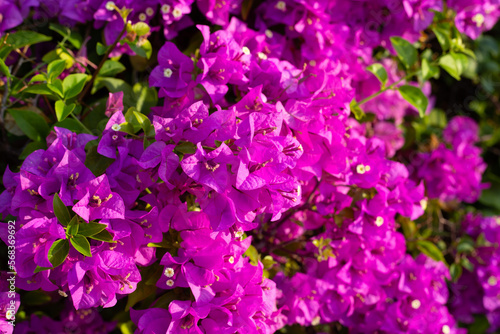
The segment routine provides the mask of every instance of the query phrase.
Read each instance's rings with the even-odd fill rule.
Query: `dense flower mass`
[[[163,42],[154,55],[146,83],[138,83],[127,91],[113,76],[85,78],[75,94],[71,87],[93,64],[86,57],[89,38],[81,42],[81,52],[66,63],[63,57],[59,74],[52,63],[25,76],[40,85],[25,94],[50,92],[58,122],[17,168],[4,171],[0,215],[16,217],[16,260],[14,266],[17,289],[42,292],[53,302],[64,302],[65,310],[57,320],[35,313],[15,326],[18,333],[69,333],[77,328],[83,333],[109,333],[120,323],[136,333],[273,333],[287,326],[342,325],[354,333],[466,333],[456,322],[473,322],[473,314],[486,314],[492,329],[500,328],[500,228],[496,219],[467,216],[464,229],[479,247],[468,259],[474,268],[452,284],[451,307],[448,311],[450,273],[444,258],[436,258],[432,242],[407,237],[409,222],[425,219],[429,201],[474,203],[487,186],[481,179],[486,168],[479,146],[479,128],[471,117],[454,116],[441,134],[443,141],[418,154],[409,164],[398,161],[397,152],[406,147],[403,126],[410,119],[430,115],[434,103],[428,72],[440,68],[411,45],[448,7],[458,30],[474,39],[493,26],[500,15],[499,1],[384,0],[336,1],[273,0],[256,2],[237,0],[120,0],[22,1],[0,0],[0,33],[11,33],[27,20],[50,19],[70,28],[84,23],[102,31],[105,45],[97,44],[98,53],[112,58],[127,55],[134,66],[151,56],[151,35]],[[98,111],[101,118],[96,135],[67,129],[62,119],[71,114],[78,123],[86,117],[81,101],[91,89],[109,88],[107,103],[96,103],[88,112]],[[7,296],[0,295],[0,332],[11,333],[6,314]],[[162,101],[141,111],[146,99],[142,84]],[[113,307],[127,310],[110,320],[98,311]],[[0,238],[9,245],[9,226],[0,224]],[[52,108],[52,101],[40,99],[39,108]],[[411,73],[422,59],[422,74]],[[137,95],[139,101],[134,108],[129,101]],[[184,42],[186,30],[195,37]],[[2,81],[10,86],[10,71]],[[1,60],[5,68],[15,60]],[[75,42],[70,32],[64,41]],[[203,20],[193,20],[200,11]]]

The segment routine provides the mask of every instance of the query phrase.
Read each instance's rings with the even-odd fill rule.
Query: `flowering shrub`
[[[440,110],[440,96],[434,86],[453,85],[463,77],[481,82],[481,69],[499,50],[493,37],[480,37],[500,18],[500,1],[403,0],[351,1],[154,0],[140,1],[22,1],[0,0],[0,71],[3,185],[0,201],[0,237],[5,244],[0,301],[0,331],[8,333],[58,333],[256,333],[465,333],[481,325],[491,332],[500,329],[500,226],[497,222],[500,208],[492,204],[496,182],[483,182],[491,147],[498,143],[496,119],[485,117],[489,103],[498,103],[497,96],[471,105],[487,124]],[[8,291],[10,274],[15,278],[15,291]]]

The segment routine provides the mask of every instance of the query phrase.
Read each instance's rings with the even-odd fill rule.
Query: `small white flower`
[[[113,128],[111,129],[115,131],[119,131],[121,130],[121,126],[119,124],[115,123],[111,128]]]
[[[411,303],[411,307],[416,310],[420,308],[421,304],[421,302],[417,299],[413,300]]]
[[[60,290],[58,290],[58,294],[63,297],[68,297],[68,296],[64,291]]]
[[[488,280],[488,284],[491,286],[495,286],[498,282],[497,278],[493,276],[490,276]]]
[[[380,216],[379,215],[376,219],[375,223],[378,227],[382,226],[384,222],[384,218]]]
[[[113,1],[108,1],[105,6],[105,7],[108,11],[112,11],[114,10],[116,5],[115,4]]]
[[[163,73],[164,75],[164,77],[169,78],[172,76],[173,72],[170,68],[166,68]]]
[[[154,9],[151,7],[147,7],[145,11],[148,16],[153,16],[154,14]]]
[[[163,4],[165,5],[162,5],[161,10],[163,14],[168,14],[170,12],[171,8],[171,6],[167,4]]]
[[[483,25],[485,21],[485,17],[481,14],[479,13],[472,18],[472,21],[476,23],[476,25],[478,28],[482,26]]]
[[[286,10],[286,3],[283,1],[278,1],[275,7],[279,10],[284,11]]]
[[[168,268],[165,269],[164,273],[166,277],[170,278],[174,276],[175,272],[173,268],[168,267]]]
[[[178,8],[175,8],[172,13],[175,19],[176,18],[180,18],[182,15],[181,9],[180,11]]]
[[[442,333],[446,334],[450,334],[451,332],[451,330],[449,326],[447,325],[443,325],[442,329]]]
[[[170,287],[172,287],[174,285],[174,281],[170,279],[166,281],[166,285]]]
[[[247,55],[251,55],[249,54],[251,53],[248,47],[244,46],[243,48],[242,46],[242,52]]]
[[[113,135],[112,138],[113,140],[117,140],[118,138],[118,136],[117,135]]]
[[[146,21],[147,17],[145,13],[140,13],[139,16],[139,20],[143,22]]]
[[[428,202],[426,199],[422,199],[420,202],[420,204],[423,210],[426,210]]]
[[[267,29],[266,31],[265,29],[265,34],[268,38],[272,38],[273,36],[273,32],[271,30]]]
[[[364,174],[366,171],[366,169],[364,165],[362,164],[360,164],[356,166],[356,170],[358,174]]]
[[[268,58],[267,55],[261,52],[258,52],[258,57],[263,60],[267,59]]]
[[[365,171],[368,172],[372,169],[371,168],[369,165],[365,165]]]
[[[229,263],[234,264],[235,259],[234,258],[232,255],[228,260]]]

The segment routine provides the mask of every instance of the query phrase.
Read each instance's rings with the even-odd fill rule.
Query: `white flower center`
[[[168,69],[165,69],[163,73],[164,75],[164,77],[169,78],[172,76],[173,72],[171,69],[167,68]]]
[[[177,8],[175,8],[172,13],[175,18],[180,18],[182,16],[182,12]]]
[[[258,52],[258,57],[263,60],[267,59],[268,58],[267,55],[261,52]]]
[[[271,30],[267,29],[265,32],[265,34],[268,38],[272,38],[273,36],[273,32]]]
[[[250,51],[248,47],[244,46],[242,49],[242,52],[247,55],[250,55]]]
[[[411,307],[416,310],[420,308],[421,304],[421,302],[417,299],[413,300],[411,303]]]
[[[442,329],[442,333],[446,334],[450,334],[451,332],[451,330],[449,326],[447,325],[443,325]]]
[[[234,258],[232,255],[228,260],[229,263],[234,264],[235,259]]]
[[[115,4],[113,1],[108,1],[105,6],[105,7],[108,11],[112,11],[114,10],[116,5]]]
[[[140,15],[139,13],[139,19],[140,21],[144,21],[148,18],[147,17],[145,13],[141,13]]]
[[[286,3],[283,1],[278,1],[275,7],[279,10],[284,11],[286,10]]]
[[[110,128],[115,131],[119,131],[121,130],[121,126],[118,124],[116,123]]]
[[[112,138],[113,140],[117,140],[118,138],[118,136],[117,135],[113,135]]]
[[[154,11],[153,8],[149,7],[145,9],[145,11],[148,16],[150,16],[154,15]]]
[[[490,276],[488,280],[488,284],[491,286],[495,286],[498,282],[497,278],[493,276]]]
[[[165,269],[164,273],[166,277],[170,278],[174,276],[175,272],[173,268],[168,267],[168,268]]]
[[[375,223],[378,227],[382,226],[384,222],[384,218],[380,216],[379,215],[376,219]]]
[[[170,12],[171,8],[171,6],[167,4],[163,4],[165,5],[162,5],[161,10],[163,14],[168,14]]]
[[[166,281],[166,285],[170,287],[172,287],[174,285],[174,281],[170,279]]]
[[[481,14],[479,13],[472,18],[472,21],[476,23],[476,25],[478,28],[482,26],[483,25],[485,21],[485,17]]]
[[[360,164],[356,166],[356,170],[358,174],[364,174],[366,171],[366,169],[364,165]]]
[[[60,290],[58,290],[58,294],[63,297],[68,297],[68,296],[64,291]]]
[[[428,203],[428,202],[426,199],[422,199],[420,202],[420,204],[423,210],[426,210]]]

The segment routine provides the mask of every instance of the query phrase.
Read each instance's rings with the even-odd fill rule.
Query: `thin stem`
[[[85,130],[85,132],[92,135],[93,134],[79,119],[72,113],[70,113],[70,116],[78,122],[81,127]]]
[[[80,94],[77,100],[80,103],[88,92],[92,86],[96,78],[99,73],[105,62],[109,57],[110,54],[114,49],[116,47],[127,27],[127,22],[124,22],[124,26],[122,30],[114,42],[104,55],[98,67],[94,72],[91,79]]]

